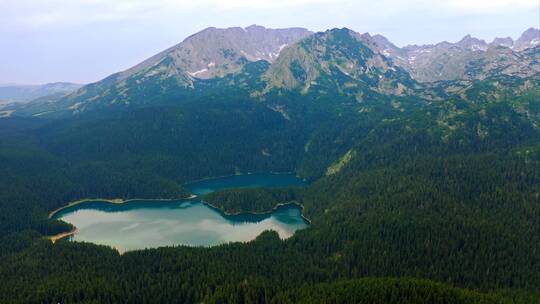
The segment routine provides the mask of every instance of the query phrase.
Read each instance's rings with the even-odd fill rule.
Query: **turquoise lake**
[[[228,215],[203,203],[199,198],[187,200],[159,201],[143,200],[131,201],[121,204],[116,204],[103,201],[90,201],[66,208],[54,214],[54,218],[61,219],[77,227],[77,232],[68,238],[73,241],[82,241],[111,246],[123,251],[179,245],[196,246],[212,246],[232,242],[246,242],[254,239],[265,230],[275,230],[283,240],[291,236],[298,230],[305,228],[309,225],[302,216],[300,207],[292,204],[279,207],[270,214],[252,214]],[[306,184],[292,174],[248,174],[212,179],[186,184],[190,191],[199,196],[215,191],[231,188],[275,187]]]

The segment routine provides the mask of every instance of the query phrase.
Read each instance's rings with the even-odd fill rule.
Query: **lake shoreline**
[[[156,199],[136,198],[128,199],[116,198],[112,199],[98,198],[86,198],[70,202],[68,204],[58,208],[50,212],[48,216],[49,219],[52,219],[55,214],[67,208],[75,206],[82,203],[95,201],[111,203],[112,204],[122,204],[131,202],[136,201],[170,201],[189,200],[197,198],[199,196],[192,194],[189,196],[184,198],[166,199]]]
[[[301,211],[300,215],[305,222],[310,225],[312,224],[311,220],[307,218],[304,214],[305,207],[300,203],[296,201],[293,201],[285,203],[279,203],[269,210],[261,212],[229,212],[201,199],[201,203],[228,216],[251,215],[270,215],[281,207],[285,207],[292,205],[299,207]],[[135,201],[174,201],[189,200],[199,197],[193,194],[191,196],[181,199],[91,199],[87,198],[71,202],[67,205],[56,209],[49,214],[49,218],[51,218],[57,213],[64,209],[88,202],[96,201],[105,202],[113,204],[122,204]],[[45,237],[54,243],[66,237],[76,234],[78,230],[77,226],[73,226],[74,228],[68,232],[64,232],[49,236]],[[116,247],[115,249],[120,252]]]
[[[156,199],[134,198],[127,199],[119,198],[85,198],[70,202],[67,204],[48,213],[48,218],[51,219],[59,212],[68,208],[89,202],[103,202],[113,204],[123,204],[136,201],[151,201],[162,202],[187,201],[200,197],[197,195],[192,193],[190,196],[182,198],[164,199]],[[290,205],[294,205],[301,208],[300,216],[306,223],[310,225],[312,224],[311,220],[304,216],[304,206],[297,201],[293,201],[284,203],[278,203],[272,208],[266,211],[252,212],[248,211],[238,212],[230,212],[214,205],[200,198],[200,202],[205,205],[221,213],[226,216],[253,215],[267,215],[271,214],[281,207],[285,207]],[[209,177],[184,183],[183,185],[188,185],[203,181],[237,176],[246,175],[266,174],[279,175],[287,175],[296,174],[293,172],[271,172],[267,173],[261,172],[250,172],[246,173],[234,174],[229,175]],[[78,231],[77,227],[74,225],[72,230],[45,237],[54,243],[59,240],[77,233]],[[298,178],[298,175],[294,175]],[[119,252],[121,251],[115,248]]]
[[[70,202],[66,205],[58,208],[50,212],[48,216],[49,219],[52,219],[55,214],[63,210],[83,203],[95,201],[105,202],[113,204],[122,204],[131,202],[136,201],[169,201],[188,200],[193,199],[199,197],[192,193],[189,197],[178,199],[120,199],[122,198],[108,199],[98,198],[94,199],[90,198],[86,198]],[[73,226],[74,227],[71,231],[59,233],[54,235],[46,236],[45,237],[50,240],[54,243],[59,240],[66,237],[73,235],[78,232],[77,227]]]
[[[74,226],[73,227],[72,231],[64,232],[54,235],[50,236],[47,236],[48,239],[52,241],[53,244],[58,241],[64,238],[75,234],[78,232],[78,228]]]
[[[291,175],[293,174],[298,178],[305,182],[306,182],[306,180],[298,175],[294,172],[293,171],[277,172],[272,171],[268,172],[254,172],[238,173],[225,175],[217,176],[207,177],[186,182],[182,184],[184,186],[199,182],[211,180],[216,179],[226,178],[230,177],[246,175],[268,174],[277,175]]]

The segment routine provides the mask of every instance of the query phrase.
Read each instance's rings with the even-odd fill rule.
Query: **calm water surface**
[[[100,201],[85,202],[62,210],[54,215],[54,218],[61,219],[78,227],[78,232],[69,238],[74,241],[83,241],[112,246],[123,251],[174,245],[211,246],[231,242],[244,242],[252,240],[265,230],[275,230],[283,239],[292,236],[296,230],[305,228],[309,225],[301,215],[301,208],[295,205],[288,205],[277,208],[274,212],[262,215],[253,214],[233,215],[226,215],[219,211],[202,203],[199,199],[164,201],[132,201],[122,204],[116,204]],[[200,196],[218,190],[230,188],[259,187],[279,187],[291,185],[304,185],[303,181],[290,174],[252,174],[219,178],[192,183],[187,185],[192,192]]]

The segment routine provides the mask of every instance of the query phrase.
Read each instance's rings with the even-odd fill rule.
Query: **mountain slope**
[[[467,35],[457,43],[444,42],[434,45],[398,47],[380,35],[359,34],[347,29],[336,29],[314,34],[302,28],[278,29],[268,29],[258,26],[244,28],[231,28],[225,29],[209,28],[187,38],[183,42],[152,57],[128,70],[111,75],[103,80],[86,86],[66,97],[42,99],[28,105],[4,107],[3,115],[56,117],[83,113],[101,109],[121,109],[153,104],[176,103],[203,98],[226,88],[263,99],[274,91],[297,91],[303,94],[335,94],[361,100],[373,94],[388,95],[422,95],[431,90],[429,82],[461,80],[472,82],[498,75],[505,75],[527,78],[540,72],[540,46],[533,46],[538,30],[530,29],[523,34],[518,43],[529,46],[519,51],[509,39],[499,39],[490,44]]]
[[[276,29],[267,29],[260,26],[253,25],[246,28],[237,27],[224,29],[208,28],[187,38],[182,42],[156,55],[125,71],[114,74],[98,82],[90,84],[54,104],[46,104],[42,103],[21,109],[18,113],[27,113],[31,115],[47,115],[59,111],[77,113],[96,107],[112,108],[150,102],[157,98],[164,99],[174,99],[183,94],[191,94],[196,81],[218,78],[231,74],[241,72],[244,66],[249,63],[261,60],[272,62],[276,59],[283,48],[311,34],[308,30],[300,28]]]
[[[172,64],[185,74],[195,78],[205,79],[223,76],[240,70],[246,60],[251,61],[265,60],[271,63],[276,59],[283,48],[311,34],[308,30],[302,28],[268,29],[261,26],[254,25],[244,28],[236,27],[224,29],[220,29],[212,27],[203,30],[187,38],[181,43],[166,50],[131,68],[119,74],[118,80],[123,80],[134,75],[145,72],[147,76],[161,73],[152,68],[165,59],[170,59]]]
[[[371,89],[378,92],[398,95],[402,94],[409,88],[415,85],[407,73],[398,67],[394,66],[391,61],[361,41],[360,35],[348,29],[344,28],[315,34],[284,50],[282,54],[272,66],[265,76],[268,82],[267,90],[275,88],[298,89],[303,92],[307,92],[312,89],[326,90],[331,89],[341,91],[360,91],[364,89]]]

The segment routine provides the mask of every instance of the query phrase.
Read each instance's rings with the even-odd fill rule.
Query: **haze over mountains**
[[[0,101],[11,102],[27,102],[43,96],[54,95],[58,97],[72,92],[84,86],[80,84],[61,82],[51,83],[41,85],[28,85],[6,84],[0,84]]]

